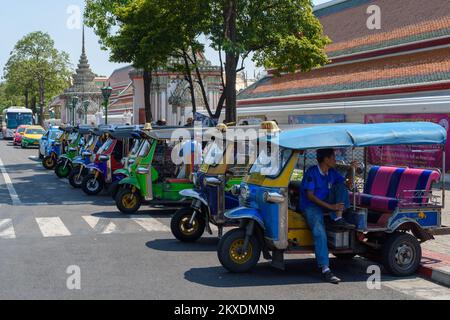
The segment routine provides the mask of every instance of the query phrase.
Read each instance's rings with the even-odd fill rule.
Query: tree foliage
[[[20,95],[24,96],[26,105],[28,106],[28,97],[32,96],[37,97],[39,104],[39,120],[42,124],[45,103],[54,95],[59,93],[69,85],[71,73],[69,55],[64,52],[59,52],[54,46],[54,42],[47,33],[39,32],[34,32],[27,35],[17,42],[4,69],[4,77],[6,81],[6,92],[12,95]]]
[[[179,67],[185,70],[186,78],[191,83],[198,80],[204,90],[195,52],[205,50],[199,40],[200,35],[206,37],[218,53],[225,76],[222,80],[223,92],[215,113],[212,113],[206,100],[207,110],[211,117],[219,118],[222,108],[226,108],[226,122],[236,122],[236,74],[244,69],[246,61],[250,56],[257,65],[274,70],[276,74],[299,71],[307,71],[327,63],[327,57],[323,49],[330,41],[323,33],[322,26],[313,13],[311,0],[124,0],[87,0],[85,15],[89,25],[94,27],[104,47],[111,49],[111,57],[113,61],[132,62],[135,66],[152,70],[164,65],[170,56],[180,56],[184,62]]]

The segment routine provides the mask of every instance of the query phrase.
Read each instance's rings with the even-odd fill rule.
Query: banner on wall
[[[439,146],[406,146],[401,145],[397,146],[393,146],[373,147],[369,148],[368,157],[369,163],[377,165],[390,165],[416,167],[441,168],[442,166],[443,153]],[[398,122],[413,122],[418,121],[431,122],[439,124],[449,132],[450,122],[450,114],[371,114],[365,116],[365,124],[375,123]],[[447,157],[445,165],[447,173],[450,173],[450,157]],[[445,147],[446,154],[448,155],[450,150],[450,141],[448,141]]]
[[[289,118],[289,124],[320,124],[341,123],[345,123],[346,121],[346,116],[343,114],[313,114],[309,115],[290,115]]]

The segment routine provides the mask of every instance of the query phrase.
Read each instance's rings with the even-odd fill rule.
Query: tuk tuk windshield
[[[49,139],[56,140],[60,138],[62,134],[62,132],[60,131],[50,131],[49,135]]]
[[[135,140],[133,143],[133,145],[130,152],[131,155],[136,155],[138,153],[140,146],[140,140]]]
[[[78,135],[78,133],[76,132],[72,132],[69,136],[68,140],[71,142],[75,141],[77,139]]]
[[[289,149],[280,149],[273,153],[269,144],[267,149],[261,150],[257,159],[250,169],[250,174],[259,174],[263,176],[270,176],[274,177],[279,175],[291,156],[293,151]]]
[[[206,148],[206,154],[204,158],[204,163],[209,165],[213,165],[220,164],[223,158],[223,148],[216,143],[217,142],[211,142]]]
[[[142,145],[139,151],[138,156],[139,157],[145,157],[147,155],[150,150],[150,146],[151,146],[149,141],[147,140],[145,140],[145,141]]]
[[[109,138],[102,146],[98,151],[99,154],[103,154],[104,152],[110,148],[113,143],[113,140]]]

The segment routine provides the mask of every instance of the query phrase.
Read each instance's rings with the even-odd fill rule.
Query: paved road
[[[112,200],[106,195],[87,197],[79,190],[75,190],[65,181],[57,179],[54,173],[47,171],[37,162],[29,158],[37,155],[37,150],[24,150],[10,146],[5,140],[0,142],[0,299],[224,299],[388,299],[450,299],[450,290],[420,278],[396,279],[383,274],[381,288],[377,290],[368,290],[366,283],[368,276],[366,272],[367,262],[356,259],[349,264],[333,260],[334,271],[346,281],[338,286],[323,283],[316,272],[314,259],[310,256],[296,256],[287,261],[287,270],[283,272],[271,268],[267,263],[261,262],[253,273],[241,275],[228,274],[220,265],[216,256],[217,238],[207,237],[195,244],[178,243],[169,232],[170,211],[144,210],[140,216],[124,217],[118,213]],[[68,290],[67,284],[69,266],[79,266],[81,273],[81,290]]]

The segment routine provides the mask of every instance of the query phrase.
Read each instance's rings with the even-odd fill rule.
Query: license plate
[[[35,143],[34,141],[34,145],[38,145],[39,143],[37,140]]]

